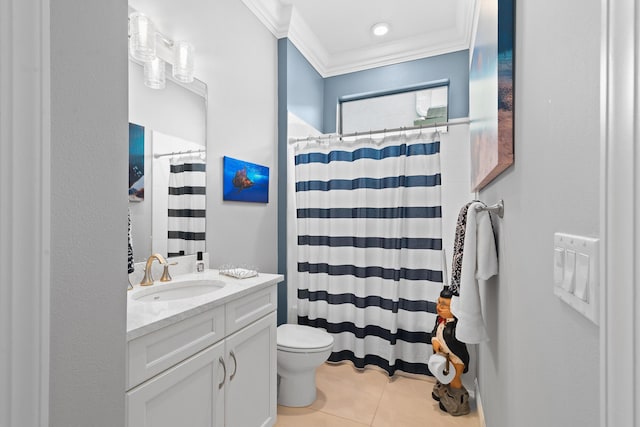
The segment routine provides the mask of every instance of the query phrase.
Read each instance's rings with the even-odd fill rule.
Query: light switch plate
[[[554,233],[554,294],[566,303],[596,324],[599,324],[599,258],[599,239],[595,238],[561,233]],[[565,252],[561,260],[562,266],[559,265],[559,252]],[[562,270],[562,279],[559,280],[558,268]]]

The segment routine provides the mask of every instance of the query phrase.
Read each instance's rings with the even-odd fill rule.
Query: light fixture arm
[[[173,48],[174,44],[175,44],[173,40],[170,39],[162,33],[158,31],[156,33],[156,37],[162,41],[166,47],[171,48]]]

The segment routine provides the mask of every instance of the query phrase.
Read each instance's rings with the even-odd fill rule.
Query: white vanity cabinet
[[[229,301],[223,304],[130,340],[127,347],[127,427],[173,427],[178,426],[201,427],[255,427],[272,426],[276,419],[276,306],[277,296],[275,283],[265,288]]]
[[[277,383],[276,346],[271,344],[276,342],[276,315],[274,312],[233,334],[225,340],[226,353],[231,362],[227,365],[228,379],[225,389],[225,426],[230,427],[255,426],[271,426],[275,424],[277,403],[276,402]]]
[[[224,390],[218,386],[224,387],[224,370],[222,364],[224,353],[224,342],[219,342],[140,385],[127,393],[127,426],[132,427],[173,427],[180,426],[201,427],[224,426]]]

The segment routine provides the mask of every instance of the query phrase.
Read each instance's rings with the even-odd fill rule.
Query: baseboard
[[[475,380],[475,397],[480,427],[486,427],[486,424],[484,414],[480,392],[479,385],[477,378]]]

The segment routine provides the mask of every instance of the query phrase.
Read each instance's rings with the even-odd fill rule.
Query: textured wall
[[[51,291],[50,343],[50,427],[120,426],[124,424],[126,288],[127,196],[128,129],[127,122],[127,2],[82,1],[60,0],[51,3]]]

